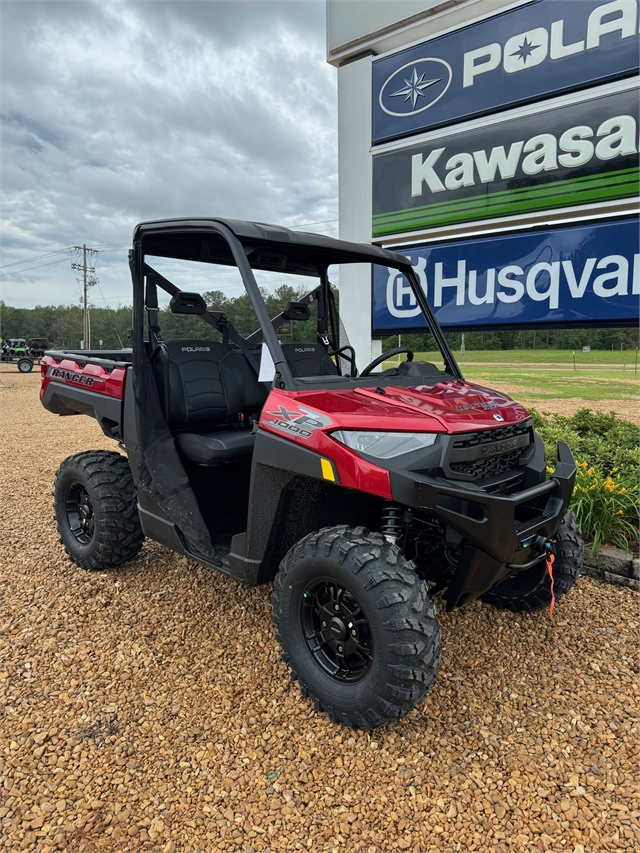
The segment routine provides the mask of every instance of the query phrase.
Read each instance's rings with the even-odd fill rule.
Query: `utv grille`
[[[467,448],[489,443],[500,441],[528,433],[532,427],[532,421],[528,420],[523,422],[499,428],[489,429],[466,435],[462,438],[455,441],[453,445],[455,449]]]
[[[452,476],[461,475],[477,480],[484,481],[517,469],[519,458],[525,449],[523,436],[527,436],[529,446],[533,439],[531,419],[517,424],[480,431],[461,436],[453,442],[449,465]],[[508,444],[501,453],[499,445],[504,442]],[[512,446],[517,443],[513,439],[519,439],[517,448]],[[483,451],[473,449],[482,447],[487,449]],[[490,445],[497,445],[493,449]]]
[[[475,479],[486,479],[510,470],[517,466],[517,462],[522,450],[519,449],[502,455],[487,458],[471,460],[457,463],[450,463],[450,468],[453,472],[470,475]]]

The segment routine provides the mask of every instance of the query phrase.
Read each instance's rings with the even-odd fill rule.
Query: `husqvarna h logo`
[[[421,309],[409,283],[401,272],[393,268],[389,268],[386,291],[386,298],[387,308],[391,316],[398,318],[410,318],[420,315]],[[414,268],[418,276],[423,291],[427,296],[426,258],[421,256]]]
[[[424,58],[404,65],[387,78],[380,91],[379,102],[382,109],[391,116],[404,117],[414,115],[426,110],[442,98],[450,86],[452,78],[452,67],[444,60],[436,58]]]

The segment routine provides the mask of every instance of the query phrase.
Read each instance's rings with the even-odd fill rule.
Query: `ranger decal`
[[[47,372],[47,377],[61,379],[68,382],[72,382],[83,386],[90,387],[96,382],[105,382],[104,378],[87,376],[81,373],[76,372],[56,367],[50,367]]]

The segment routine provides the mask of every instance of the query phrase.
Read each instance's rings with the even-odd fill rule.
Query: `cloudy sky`
[[[337,142],[336,71],[325,63],[325,0],[128,0],[124,2],[0,0],[2,32],[2,252],[0,280],[4,302],[17,306],[77,303],[81,291],[71,264],[78,254],[68,248],[80,244],[103,249],[96,262],[100,283],[90,294],[94,305],[130,304],[130,283],[126,255],[134,225],[141,220],[178,216],[215,215],[266,221],[337,235]]]

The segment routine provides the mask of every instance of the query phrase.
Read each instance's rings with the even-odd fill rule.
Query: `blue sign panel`
[[[413,247],[397,250],[411,260],[427,298],[441,326],[450,329],[513,329],[534,326],[637,325],[640,315],[640,236],[638,219],[588,224],[498,237]],[[425,324],[408,282],[398,270],[376,266],[373,281],[373,335],[425,331]]]
[[[635,73],[639,67],[638,34],[638,0],[536,0],[527,4],[426,42],[374,61],[372,68],[372,138],[374,144],[463,120],[475,115],[496,112],[508,107]]]

